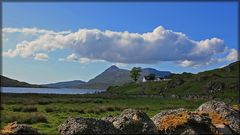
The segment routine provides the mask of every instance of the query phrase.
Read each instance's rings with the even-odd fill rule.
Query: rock
[[[182,79],[178,79],[180,78],[172,80],[171,80],[167,82],[167,88],[176,88],[174,87],[179,86],[183,84],[184,82],[184,80]]]
[[[203,104],[196,110],[198,112],[210,114],[209,115],[212,120],[212,123],[215,124],[221,124],[228,125],[232,131],[233,130],[236,133],[240,134],[240,129],[239,125],[240,121],[239,112],[235,110],[228,105],[223,102],[219,101],[213,101],[215,100],[211,101],[210,101]]]
[[[111,121],[116,128],[120,130],[125,134],[156,134],[157,132],[156,128],[152,120],[149,118],[147,114],[141,111],[136,110],[132,109],[126,109],[117,117],[113,118],[109,118],[105,119]]]
[[[224,83],[217,81],[209,81],[211,82],[207,83],[206,88],[206,92],[209,93],[214,93],[220,91],[222,91],[224,87]]]
[[[33,128],[25,124],[18,124],[17,122],[14,122],[10,123],[3,128],[1,132],[1,133],[11,135],[24,135],[28,134],[35,135],[39,135],[39,134],[36,129]]]
[[[217,124],[213,125],[215,126],[217,130],[217,134],[226,135],[228,135],[233,134],[233,133],[229,127],[223,124]]]
[[[121,131],[115,128],[112,124],[112,123],[106,121],[94,119],[95,118],[84,118],[80,117],[78,118],[70,118],[64,123],[60,125],[58,130],[61,135],[70,135],[87,134],[121,134]]]
[[[179,109],[178,109],[166,111],[161,112],[153,117],[152,119],[157,128],[158,132],[161,134],[214,134],[212,130],[214,127],[211,123],[211,119],[208,116],[200,115],[199,114],[190,112],[182,108],[181,108]]]

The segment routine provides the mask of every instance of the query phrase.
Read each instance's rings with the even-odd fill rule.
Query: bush
[[[12,109],[14,112],[21,112],[23,108],[22,106],[13,106]]]
[[[0,106],[0,110],[4,110],[4,107],[2,106]]]
[[[82,113],[82,114],[86,112],[82,109],[78,109],[74,108],[76,109],[72,108],[68,110],[70,111],[68,112],[75,112]]]
[[[33,106],[25,106],[27,107],[23,107],[22,111],[25,112],[37,112],[37,110],[38,112],[37,107]]]
[[[47,100],[45,101],[38,101],[38,104],[41,105],[46,105],[52,103],[52,102]]]
[[[20,106],[13,106],[12,108],[13,112],[37,112],[37,110],[38,112],[37,107],[33,106],[24,106],[26,107]]]

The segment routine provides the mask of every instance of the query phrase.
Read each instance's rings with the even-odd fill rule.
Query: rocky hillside
[[[27,82],[22,82],[17,80],[11,79],[1,75],[1,87],[24,87],[37,88],[41,88],[46,87],[48,86],[37,85],[26,83]]]
[[[228,100],[238,100],[239,90],[238,82],[239,76],[239,70],[238,72],[240,61],[231,64],[225,67],[198,73],[198,74],[187,73],[177,74],[171,74],[169,78],[172,80],[168,81],[151,82],[141,83],[130,83],[120,86],[109,87],[106,92],[113,93],[122,94],[145,95],[156,95],[164,97],[179,98],[186,98],[190,99],[199,98],[211,98],[215,97]]]
[[[93,134],[214,134],[230,135],[233,134],[240,134],[240,129],[239,125],[240,121],[239,112],[239,108],[235,109],[221,101],[210,101],[203,104],[197,109],[194,111],[190,111],[183,108],[173,110],[163,111],[157,114],[151,118],[144,112],[139,110],[129,109],[124,110],[119,116],[113,117],[107,117],[100,119],[78,117],[76,118],[69,118],[57,128],[61,135]],[[2,131],[3,134],[10,134],[8,133],[17,134],[39,134],[37,130],[24,124],[17,124],[16,121],[5,126]]]

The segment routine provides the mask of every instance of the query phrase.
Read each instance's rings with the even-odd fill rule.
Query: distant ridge
[[[9,78],[1,75],[1,87],[22,87],[37,88],[43,88],[48,86],[39,85],[31,84],[24,82],[23,82]]]
[[[67,81],[54,83],[46,84],[43,85],[51,88],[75,88],[85,83],[86,83],[86,82],[79,80],[75,80],[71,81]]]

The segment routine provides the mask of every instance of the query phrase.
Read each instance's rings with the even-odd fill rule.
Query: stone
[[[116,128],[120,130],[125,134],[156,134],[157,132],[156,128],[153,122],[148,116],[147,114],[141,111],[132,109],[125,109],[120,115],[114,118],[106,118],[104,119],[108,120],[113,123],[113,124]]]
[[[181,108],[179,109],[177,109],[165,111],[159,113],[152,118],[153,121],[156,126],[159,133],[162,134],[183,134],[181,135],[188,134],[214,134],[213,130],[211,129],[215,127],[211,124],[211,119],[207,116],[202,115],[195,113],[189,112],[188,110]]]
[[[9,135],[24,135],[28,134],[35,135],[40,135],[37,131],[36,129],[32,128],[32,127],[25,124],[18,124],[17,122],[13,122],[8,124],[1,130],[1,133]]]
[[[240,129],[239,125],[240,121],[240,117],[239,112],[232,108],[232,107],[221,101],[217,101],[213,100],[214,101],[210,101],[203,104],[196,110],[197,112],[206,113],[209,115],[212,120],[212,123],[215,124],[222,124],[227,125],[231,128],[230,129],[234,131],[235,133],[240,134]]]
[[[112,124],[112,123],[102,120],[100,120],[92,118],[85,118],[79,117],[77,118],[70,118],[64,123],[60,125],[58,130],[61,135],[71,135],[88,134],[121,134],[122,132],[114,127]]]

